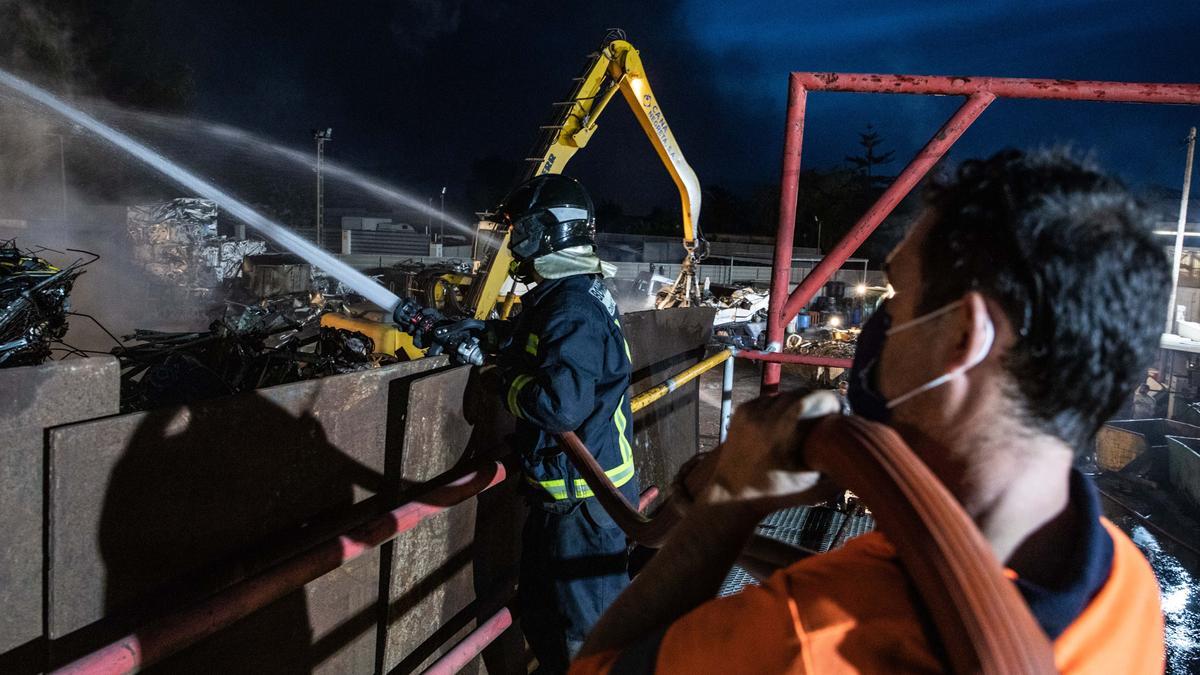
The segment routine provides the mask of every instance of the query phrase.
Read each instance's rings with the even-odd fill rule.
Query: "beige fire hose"
[[[802,441],[805,464],[853,491],[872,507],[880,530],[888,537],[925,604],[947,654],[952,673],[1038,674],[1055,672],[1052,647],[977,527],[949,492],[891,428],[851,416],[833,415],[804,423],[812,426]],[[660,546],[679,517],[677,509],[661,507],[654,519],[641,515],[621,496],[574,433],[560,434],[559,442],[605,509],[631,538],[649,546]],[[697,463],[684,479],[694,495],[715,469],[715,452]],[[786,560],[787,552],[771,551],[775,566]],[[752,557],[765,563],[761,551]],[[749,548],[762,548],[758,539]]]

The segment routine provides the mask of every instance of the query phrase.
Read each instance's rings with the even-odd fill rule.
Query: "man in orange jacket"
[[[985,161],[966,162],[952,180],[929,188],[927,208],[884,266],[895,294],[873,315],[860,336],[848,397],[855,414],[892,426],[948,488],[983,534],[1053,645],[1055,665],[1065,673],[1149,673],[1163,670],[1163,630],[1157,585],[1150,567],[1131,541],[1101,516],[1095,489],[1071,464],[1136,385],[1156,350],[1169,283],[1166,260],[1143,212],[1118,182],[1064,154],[1005,151]],[[711,481],[666,544],[603,617],[585,644],[572,672],[935,672],[945,668],[928,616],[886,537],[875,532],[781,570],[761,586],[715,601],[715,592],[758,522],[774,509],[803,501],[819,480],[772,440],[794,433],[797,417],[837,412],[837,402],[828,395],[755,401],[737,412]]]

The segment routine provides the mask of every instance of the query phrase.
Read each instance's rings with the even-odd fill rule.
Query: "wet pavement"
[[[1158,531],[1151,529],[1139,515],[1106,498],[1102,498],[1102,504],[1105,515],[1126,533],[1149,560],[1159,584],[1163,612],[1167,658],[1166,672],[1174,674],[1200,673],[1200,586],[1196,585],[1200,577],[1200,556],[1193,550]]]

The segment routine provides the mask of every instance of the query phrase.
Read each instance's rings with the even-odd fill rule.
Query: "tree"
[[[892,150],[877,153],[876,149],[883,143],[882,135],[875,131],[872,124],[867,124],[865,130],[859,134],[859,144],[863,149],[863,154],[856,156],[846,156],[845,160],[855,167],[857,171],[865,175],[870,186],[877,181],[874,172],[874,167],[892,162],[894,152]]]

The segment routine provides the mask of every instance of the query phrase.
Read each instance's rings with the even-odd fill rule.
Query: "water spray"
[[[302,167],[311,168],[312,164],[311,154],[281,144],[246,130],[225,124],[139,111],[131,111],[104,103],[102,109],[105,115],[111,115],[173,132],[198,132],[226,143],[236,143],[251,147],[254,151],[264,154],[270,154]],[[409,193],[376,178],[326,159],[323,164],[324,177],[335,179],[357,187],[383,201],[395,203],[441,221],[463,234],[472,236],[476,233],[472,225],[452,217]]]
[[[63,101],[41,88],[0,68],[0,84],[53,111],[71,122],[92,132],[199,196],[216,202],[229,213],[260,233],[324,271],[375,304],[391,312],[399,302],[398,297],[370,278],[307,241],[294,232],[269,219],[210,182],[181,167],[143,144]]]

